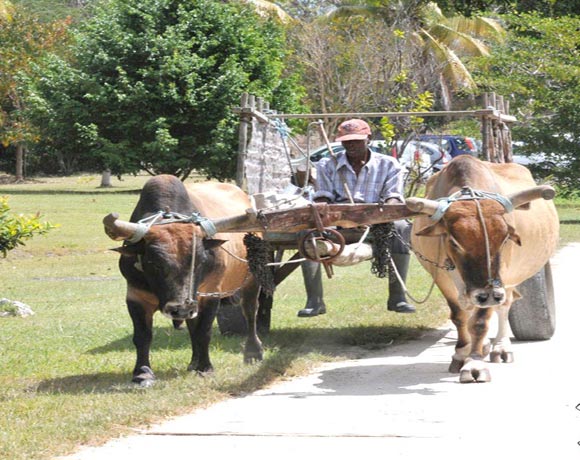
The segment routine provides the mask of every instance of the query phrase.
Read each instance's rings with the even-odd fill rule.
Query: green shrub
[[[31,238],[36,234],[45,234],[54,226],[47,222],[42,223],[38,214],[34,216],[14,215],[10,214],[10,209],[7,197],[0,197],[0,251],[5,258],[8,252],[20,245],[24,245],[24,241]]]

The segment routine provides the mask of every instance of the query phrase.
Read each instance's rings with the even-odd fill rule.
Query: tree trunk
[[[105,169],[102,174],[101,182],[100,187],[112,187],[111,178],[111,170],[109,169]]]
[[[16,164],[15,171],[16,181],[19,182],[23,181],[24,177],[24,161],[25,149],[23,143],[18,143],[16,146]]]

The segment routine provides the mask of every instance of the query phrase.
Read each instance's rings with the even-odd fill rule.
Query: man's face
[[[342,144],[346,151],[347,156],[355,158],[360,158],[366,156],[367,150],[367,145],[368,141],[365,139],[361,140],[350,140],[342,141]]]

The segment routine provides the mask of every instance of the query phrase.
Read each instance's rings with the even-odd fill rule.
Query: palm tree
[[[497,21],[484,17],[467,18],[463,16],[446,17],[435,2],[426,3],[419,0],[346,0],[343,4],[326,15],[327,20],[357,16],[378,19],[390,25],[400,26],[402,30],[409,30],[412,38],[428,54],[433,57],[438,64],[439,85],[441,89],[443,107],[449,108],[451,90],[458,91],[471,92],[476,89],[476,84],[460,56],[489,56],[489,48],[481,39],[501,41],[506,33]]]
[[[273,2],[265,0],[236,0],[245,3],[251,4],[255,7],[259,14],[272,15],[277,18],[284,23],[291,23],[295,19],[283,9],[279,6]]]

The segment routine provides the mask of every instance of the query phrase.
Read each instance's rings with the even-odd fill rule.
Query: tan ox
[[[508,330],[508,312],[513,301],[520,297],[516,287],[541,269],[555,251],[559,236],[559,222],[555,207],[550,199],[554,196],[553,188],[546,186],[537,187],[529,171],[518,164],[496,164],[480,161],[465,154],[456,158],[428,181],[426,199],[412,198],[407,200],[407,207],[424,214],[414,219],[411,243],[420,261],[431,275],[446,299],[451,311],[451,318],[458,330],[458,339],[449,372],[460,372],[460,382],[482,382],[491,380],[489,369],[483,360],[491,350],[487,334],[493,310],[498,313],[499,331],[492,344],[490,358],[492,362],[511,362],[513,358]]]

